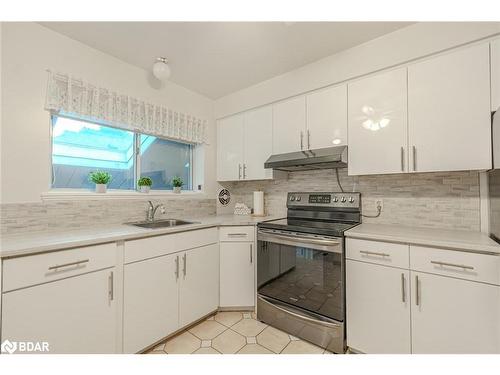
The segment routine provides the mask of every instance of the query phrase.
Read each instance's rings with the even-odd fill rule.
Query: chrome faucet
[[[148,201],[149,205],[147,212],[147,214],[146,221],[150,222],[154,222],[155,218],[155,215],[158,209],[160,209],[161,214],[165,214],[165,206],[164,208],[163,204],[159,204],[156,206],[155,207],[151,201]]]

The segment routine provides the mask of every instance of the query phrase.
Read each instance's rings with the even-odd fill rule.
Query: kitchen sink
[[[164,228],[182,226],[180,225],[196,224],[196,222],[187,221],[183,220],[175,219],[164,219],[162,220],[155,220],[151,222],[147,221],[136,222],[128,223],[126,224],[139,227],[151,229]]]

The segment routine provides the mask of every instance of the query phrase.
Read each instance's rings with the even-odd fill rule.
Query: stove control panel
[[[293,192],[288,194],[287,203],[287,207],[308,207],[316,206],[314,207],[350,208],[359,209],[361,206],[361,194],[354,192],[328,192],[324,193],[310,192]]]

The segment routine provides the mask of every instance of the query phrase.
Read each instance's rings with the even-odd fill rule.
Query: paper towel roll
[[[254,215],[259,216],[264,216],[264,192],[262,191],[255,191],[253,194],[253,201]]]

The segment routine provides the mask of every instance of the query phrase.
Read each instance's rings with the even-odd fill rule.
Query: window
[[[147,176],[153,179],[153,189],[162,190],[172,190],[171,179],[175,176],[180,176],[185,183],[184,188],[188,190],[192,190],[192,145],[159,138],[149,135],[141,134],[83,121],[75,120],[59,116],[52,116],[52,188],[74,188],[79,189],[86,188],[91,189],[95,186],[88,179],[89,172],[97,170],[106,171],[112,175],[112,180],[108,187],[112,189],[135,189],[138,176]],[[138,155],[134,144],[137,144]]]

